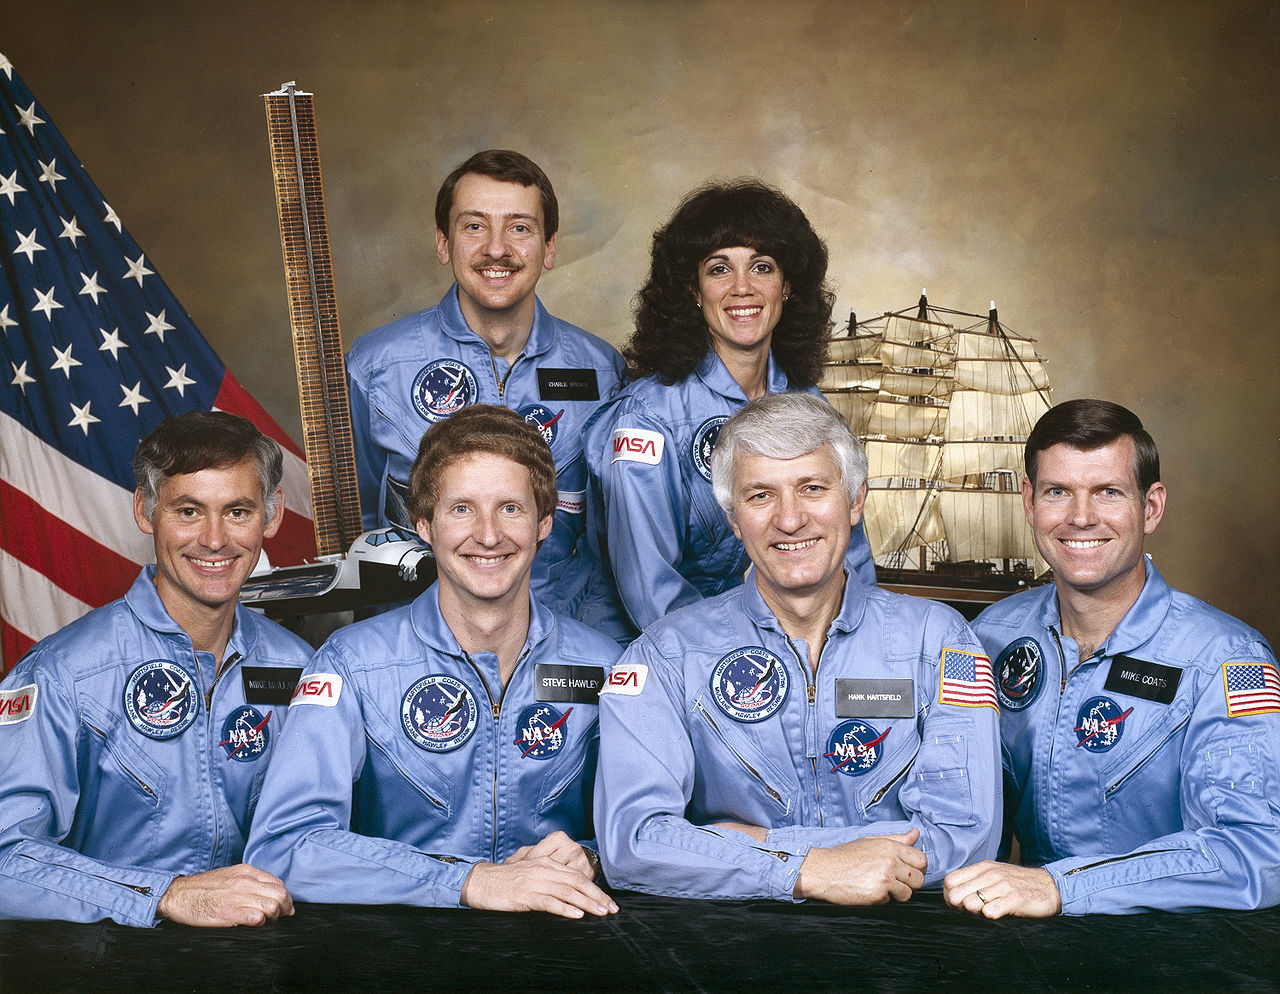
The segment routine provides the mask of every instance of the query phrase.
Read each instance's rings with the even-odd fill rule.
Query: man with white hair
[[[960,615],[945,605],[870,588],[845,571],[845,553],[865,500],[866,456],[847,424],[820,397],[777,393],[749,403],[723,426],[711,463],[715,495],[754,564],[753,576],[739,588],[672,613],[648,628],[616,664],[601,696],[601,760],[596,789],[600,850],[610,884],[653,893],[709,899],[820,899],[852,906],[907,899],[920,887],[938,885],[948,871],[996,850],[999,836],[1000,772],[996,694],[989,661]]]

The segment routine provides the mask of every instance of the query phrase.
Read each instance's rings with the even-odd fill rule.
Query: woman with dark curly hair
[[[764,394],[795,390],[814,391],[826,352],[834,295],[826,282],[827,250],[799,207],[782,193],[754,179],[707,184],[687,196],[653,240],[650,276],[637,296],[635,332],[625,348],[627,387],[593,415],[584,430],[584,451],[590,471],[586,553],[595,559],[577,617],[626,644],[643,627],[676,608],[740,585],[749,561],[712,494],[709,460],[720,426],[745,403]],[[848,562],[865,582],[874,583],[874,570],[862,525],[857,526]]]

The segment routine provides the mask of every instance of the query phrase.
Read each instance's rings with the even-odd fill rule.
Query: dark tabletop
[[[564,920],[540,914],[506,914],[455,909],[298,905],[295,917],[260,928],[209,930],[164,923],[155,929],[135,929],[108,923],[0,922],[0,992],[83,991],[254,991],[503,991],[556,994],[579,991],[794,991],[891,992],[952,991],[1280,991],[1280,911],[1162,914],[989,922],[946,908],[937,895],[918,894],[908,904],[869,909],[848,909],[818,904],[688,901],[620,893],[620,913],[608,919]]]

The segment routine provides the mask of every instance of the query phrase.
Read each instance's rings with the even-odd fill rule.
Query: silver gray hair
[[[852,505],[867,478],[868,464],[864,449],[844,418],[821,397],[810,393],[778,393],[764,396],[749,403],[732,416],[721,428],[711,460],[712,484],[717,504],[733,518],[733,481],[735,464],[739,451],[778,459],[791,459],[816,451],[830,444],[841,473],[841,482]]]

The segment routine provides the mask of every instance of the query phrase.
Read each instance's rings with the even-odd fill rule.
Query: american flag
[[[942,651],[939,703],[971,707],[991,707],[998,710],[998,706],[992,668],[987,656],[949,648]]]
[[[1222,669],[1226,693],[1227,711],[1230,718],[1272,712],[1280,712],[1280,677],[1274,664],[1254,662],[1227,662]]]
[[[293,564],[316,554],[309,486],[303,453],[234,378],[201,335],[7,59],[0,54],[0,361],[0,661],[6,671],[33,642],[127,591],[142,565],[153,560],[152,540],[138,531],[132,517],[132,458],[137,442],[166,416],[190,409],[220,409],[246,416],[285,448],[286,517],[267,552],[276,564]]]

